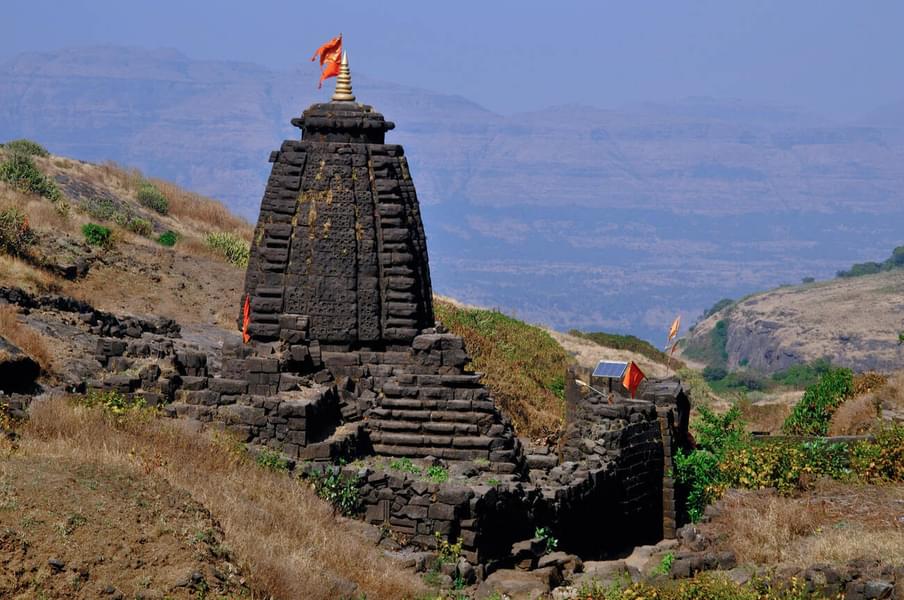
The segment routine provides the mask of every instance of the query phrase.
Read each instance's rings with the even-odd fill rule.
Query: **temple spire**
[[[336,80],[336,84],[335,91],[332,97],[332,101],[348,101],[352,102],[356,99],[352,92],[351,78],[348,63],[347,53],[343,52],[340,66],[340,70]]]

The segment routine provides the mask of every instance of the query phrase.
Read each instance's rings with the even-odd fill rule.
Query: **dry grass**
[[[786,402],[776,401],[754,403],[742,401],[738,403],[743,418],[747,425],[748,431],[774,434],[780,432],[783,424],[791,412],[791,405]]]
[[[820,563],[842,563],[856,559],[872,559],[895,565],[904,565],[904,527],[897,521],[904,507],[904,485],[875,486],[852,485],[820,481],[814,490],[799,497],[783,497],[767,491],[751,492],[733,491],[722,500],[720,515],[705,527],[709,535],[737,554],[739,561],[766,565],[802,567]]]
[[[247,221],[233,214],[220,202],[183,189],[176,185],[166,181],[152,178],[152,183],[166,196],[169,203],[169,214],[173,217],[180,220],[194,221],[203,225],[210,229],[233,232],[247,241],[251,241],[252,233],[252,227]]]
[[[867,433],[873,430],[879,422],[879,418],[882,410],[889,410],[899,412],[904,412],[904,373],[898,373],[886,379],[884,383],[870,388],[867,392],[844,402],[833,415],[829,428],[830,435],[850,435]]]
[[[61,288],[61,280],[53,275],[18,258],[0,254],[0,285],[19,287],[31,292],[44,293],[52,293],[59,292]]]
[[[47,341],[45,337],[31,328],[20,323],[17,318],[18,312],[13,306],[5,305],[0,305],[0,335],[16,346],[32,358],[46,371],[51,370],[52,360]]]
[[[227,543],[251,580],[252,589],[265,590],[277,598],[333,599],[347,592],[340,581],[354,581],[358,586],[354,597],[364,594],[368,598],[402,599],[416,596],[421,590],[419,581],[386,558],[378,549],[351,533],[351,528],[333,516],[331,508],[291,477],[260,468],[246,458],[245,454],[221,439],[182,430],[176,422],[133,418],[115,425],[99,410],[75,406],[59,398],[35,402],[21,440],[21,449],[30,454],[131,468],[137,474],[161,478],[190,493],[195,500],[203,504],[223,528]]]

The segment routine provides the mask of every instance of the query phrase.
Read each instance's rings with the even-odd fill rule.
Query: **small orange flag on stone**
[[[630,392],[632,400],[635,396],[635,393],[639,385],[645,377],[645,375],[633,361],[629,363],[622,380],[622,384]]]
[[[250,323],[250,315],[251,311],[250,302],[250,295],[246,295],[246,296],[243,308],[243,319],[242,328],[243,342],[247,344],[250,341],[251,337],[248,331]]]
[[[311,61],[315,60],[319,57],[322,70],[318,86],[318,89],[322,87],[322,83],[326,78],[335,76],[339,74],[342,49],[342,34],[332,39],[319,47],[312,57]]]

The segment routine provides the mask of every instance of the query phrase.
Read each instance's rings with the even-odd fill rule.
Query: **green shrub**
[[[250,248],[247,242],[238,236],[234,234],[226,232],[215,232],[207,235],[205,239],[206,245],[226,258],[228,262],[240,267],[247,267],[250,255]]]
[[[808,387],[800,401],[796,404],[783,426],[783,431],[792,435],[826,435],[831,417],[841,403],[853,393],[853,373],[848,369],[830,369],[822,375],[818,382]]]
[[[772,380],[777,383],[791,387],[800,388],[805,388],[818,382],[820,378],[832,368],[831,364],[828,359],[824,358],[815,360],[810,363],[796,364],[789,367],[772,375]]]
[[[427,468],[426,473],[427,478],[436,483],[443,483],[448,480],[449,476],[448,471],[444,468],[440,466],[431,466]]]
[[[28,156],[48,157],[49,153],[46,148],[34,141],[27,139],[18,139],[7,142],[3,145],[4,149],[12,153],[16,153]]]
[[[127,224],[127,228],[134,233],[148,238],[153,232],[153,227],[150,221],[136,217],[132,217]]]
[[[82,228],[82,232],[88,244],[96,246],[107,247],[111,242],[111,232],[110,228],[92,223],[87,223]]]
[[[848,271],[842,270],[837,272],[837,276],[841,278],[850,278],[879,273],[882,269],[882,264],[875,262],[866,262],[862,263],[855,263]]]
[[[389,466],[392,469],[417,475],[421,475],[422,471],[418,466],[414,465],[410,458],[405,458],[397,459],[391,462]]]
[[[546,527],[536,527],[534,537],[543,541],[544,545],[544,552],[547,554],[554,552],[558,546],[558,539],[553,536],[551,530]]]
[[[164,215],[168,213],[168,201],[165,195],[155,186],[147,180],[142,180],[138,185],[136,196],[139,202],[144,206]]]
[[[718,381],[723,379],[729,374],[726,368],[722,366],[706,366],[702,372],[704,379],[708,382]]]
[[[167,230],[159,236],[157,240],[159,244],[168,247],[174,247],[178,240],[178,234],[171,230]]]
[[[343,476],[339,466],[330,466],[321,472],[314,472],[309,475],[314,489],[319,497],[331,503],[335,509],[344,515],[349,516],[357,514],[361,508],[360,490],[357,479],[353,476]]]
[[[26,251],[28,246],[34,242],[35,238],[34,234],[29,225],[27,216],[16,208],[10,208],[0,211],[0,248],[7,253],[17,256],[23,255]]]
[[[16,153],[11,155],[0,164],[0,180],[5,181],[21,192],[37,194],[54,202],[63,202],[63,196],[55,182],[43,174],[28,155]]]
[[[91,198],[82,204],[83,210],[91,217],[98,220],[107,221],[111,220],[119,210],[118,206],[111,200],[104,198]]]
[[[867,440],[856,443],[852,451],[851,462],[852,470],[863,480],[870,483],[904,481],[904,424],[897,423],[883,427],[875,436],[874,441]]]
[[[815,278],[810,276],[808,276],[802,278],[802,283],[805,284],[811,284],[815,282]]]
[[[143,398],[137,397],[129,397],[115,391],[89,391],[86,395],[75,398],[76,402],[89,407],[98,407],[102,408],[113,416],[120,417],[132,412],[141,411],[145,409],[145,402]]]
[[[289,468],[289,462],[278,452],[267,449],[262,449],[257,455],[255,460],[258,465],[266,469],[277,472],[287,472]]]

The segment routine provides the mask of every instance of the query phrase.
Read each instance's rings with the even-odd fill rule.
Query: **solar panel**
[[[599,362],[592,374],[594,377],[617,378],[621,378],[627,368],[627,362],[603,361],[599,361]]]

